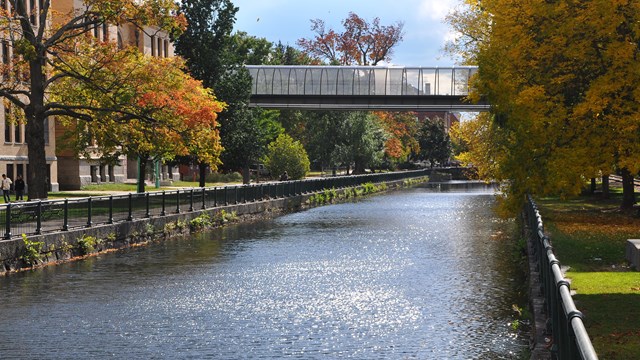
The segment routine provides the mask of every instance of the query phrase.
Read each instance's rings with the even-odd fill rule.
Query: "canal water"
[[[98,358],[137,359],[261,359],[289,358],[310,359],[352,358],[359,359],[520,359],[527,346],[528,335],[515,325],[514,305],[522,304],[522,275],[513,261],[517,233],[515,221],[498,219],[493,213],[494,197],[488,193],[449,193],[417,188],[365,198],[356,202],[324,206],[262,222],[233,226],[186,240],[173,240],[0,278],[0,359],[75,359]]]

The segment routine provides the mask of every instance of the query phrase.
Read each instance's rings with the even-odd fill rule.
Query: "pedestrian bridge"
[[[376,110],[399,111],[487,111],[490,107],[486,102],[470,103],[467,99],[470,87],[470,80],[477,71],[477,67],[451,67],[447,68],[433,67],[329,66],[292,66],[248,65],[247,68],[253,79],[252,93],[249,106],[258,106],[262,108],[320,110]]]

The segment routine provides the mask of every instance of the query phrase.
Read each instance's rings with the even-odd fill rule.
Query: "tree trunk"
[[[609,175],[603,175],[602,178],[602,196],[604,199],[608,199],[610,195],[609,188]]]
[[[197,165],[199,165],[199,187],[205,187],[206,174],[207,164],[201,162]]]
[[[590,193],[591,194],[593,195],[595,193],[596,189],[596,180],[595,178],[591,178]]]
[[[244,184],[249,184],[250,182],[250,169],[248,164],[245,164],[242,169],[243,183]]]
[[[46,160],[44,132],[45,121],[44,96],[45,95],[44,86],[45,79],[43,73],[42,65],[38,60],[30,61],[31,93],[30,102],[24,110],[26,119],[25,132],[25,140],[28,145],[28,159],[30,170],[28,173],[28,200],[41,199],[45,199],[48,197],[49,183],[51,179],[49,179],[48,166]]]
[[[624,209],[631,209],[636,201],[635,196],[634,177],[627,168],[623,168],[621,171],[622,178],[623,198],[621,207]]]
[[[137,192],[140,193],[144,193],[145,191],[146,166],[148,157],[146,156],[139,156],[138,161],[138,177]]]

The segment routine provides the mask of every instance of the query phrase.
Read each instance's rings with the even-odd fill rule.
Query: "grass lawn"
[[[545,226],[561,264],[570,267],[565,277],[572,279],[571,288],[577,292],[574,298],[577,306],[585,315],[585,324],[600,359],[640,359],[640,272],[630,269],[625,259],[625,245],[627,239],[640,238],[640,217],[631,212],[623,212],[618,208],[621,202],[620,193],[613,193],[611,199],[604,200],[597,196],[584,196],[570,200],[561,200],[557,198],[546,198],[538,201]]]

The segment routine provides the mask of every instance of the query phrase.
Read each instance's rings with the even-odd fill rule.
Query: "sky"
[[[240,9],[236,15],[235,31],[243,31],[253,36],[264,38],[275,43],[280,42],[296,47],[296,41],[301,38],[311,38],[315,35],[311,30],[311,19],[320,19],[324,21],[327,29],[331,28],[340,33],[343,29],[341,22],[351,11],[370,22],[376,17],[380,18],[381,25],[390,25],[400,21],[404,23],[404,39],[394,50],[391,64],[401,66],[445,67],[455,65],[455,60],[446,55],[442,50],[447,39],[452,38],[453,34],[444,22],[445,15],[456,6],[458,0],[301,0],[231,0]]]

